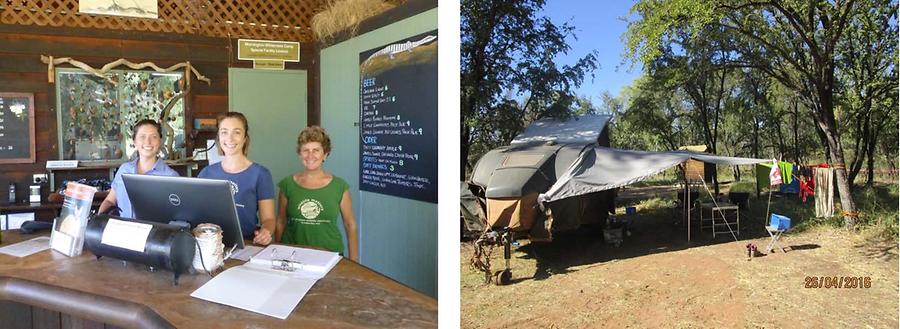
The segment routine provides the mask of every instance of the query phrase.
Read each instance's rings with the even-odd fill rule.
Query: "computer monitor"
[[[136,219],[164,223],[168,223],[172,221],[181,221],[190,223],[191,229],[202,223],[211,223],[220,226],[223,231],[223,241],[226,251],[237,245],[236,249],[244,249],[243,238],[229,181],[223,180],[145,175],[123,174],[122,177],[130,199]]]

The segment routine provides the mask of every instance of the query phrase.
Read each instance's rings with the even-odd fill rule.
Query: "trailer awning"
[[[599,146],[592,148],[586,148],[572,165],[555,183],[549,190],[538,197],[540,202],[550,202],[570,197],[617,188],[641,181],[686,161],[692,159],[719,165],[743,165],[769,162],[773,160],[721,156],[685,151],[654,152],[617,149]]]

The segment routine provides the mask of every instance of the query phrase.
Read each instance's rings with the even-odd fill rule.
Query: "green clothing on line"
[[[772,163],[757,163],[756,166],[757,186],[760,191],[772,185],[770,184],[769,174],[772,167]],[[778,164],[781,173],[783,184],[787,185],[791,183],[793,179],[792,168],[792,164],[788,162],[779,161]]]
[[[286,215],[287,221],[282,237],[282,243],[319,247],[344,254],[344,244],[342,236],[337,224],[337,218],[340,211],[340,205],[344,192],[350,189],[347,182],[336,176],[324,187],[316,189],[308,189],[301,186],[294,181],[293,176],[288,176],[281,180],[278,185],[281,191],[287,199]]]
[[[783,183],[784,185],[788,185],[792,183],[793,178],[792,171],[792,165],[791,163],[779,161],[778,165],[779,165],[781,171]]]

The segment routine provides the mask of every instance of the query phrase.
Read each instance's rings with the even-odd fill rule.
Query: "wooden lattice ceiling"
[[[236,0],[214,1],[176,0],[158,0],[159,19],[148,19],[84,14],[78,13],[78,0],[0,0],[0,23],[7,24],[145,31],[200,35],[214,37],[248,38],[308,42],[314,41],[314,37],[309,27],[311,18],[320,5],[322,0]]]

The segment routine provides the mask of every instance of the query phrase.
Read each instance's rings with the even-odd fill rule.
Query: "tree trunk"
[[[470,131],[465,122],[461,120],[461,137],[460,168],[461,172],[460,181],[467,181],[467,176],[469,165],[468,161],[470,146]]]
[[[867,175],[866,186],[871,187],[874,183],[874,172],[875,152],[879,142],[878,138],[879,136],[878,132],[884,131],[885,127],[890,120],[885,117],[878,117],[875,121],[879,123],[874,128],[870,130],[871,135],[870,136],[869,143],[866,150],[867,160],[867,167],[868,171]]]
[[[752,141],[752,145],[753,157],[758,159],[760,158],[759,147],[758,134],[760,121],[758,116],[754,115],[754,121]],[[760,194],[759,184],[755,184],[756,194],[757,198],[759,198]],[[754,165],[751,172],[754,177],[756,174],[756,165]]]
[[[794,98],[793,105],[793,123],[792,127],[793,133],[794,155],[794,161],[799,164],[803,163],[800,150],[800,131],[799,120],[798,101]]]
[[[862,167],[872,141],[873,133],[871,126],[872,117],[871,108],[871,100],[867,99],[859,110],[862,117],[860,118],[856,118],[856,133],[853,159],[851,163],[848,180],[852,186]]]
[[[831,156],[832,152],[831,151],[830,144],[826,133],[822,130],[820,120],[817,113],[814,117],[817,124],[815,130],[820,139],[820,141],[825,149],[824,155],[828,164],[834,162]]]
[[[874,182],[874,152],[877,135],[873,134],[872,139],[867,151],[867,171],[868,169],[866,184],[867,187],[872,187]]]
[[[851,187],[845,162],[843,149],[840,140],[840,135],[836,128],[833,107],[833,97],[830,86],[819,90],[820,107],[815,118],[822,132],[825,137],[830,155],[831,164],[834,168],[835,172],[835,181],[840,200],[846,228],[855,228],[858,221],[857,208],[855,202],[852,197]]]

